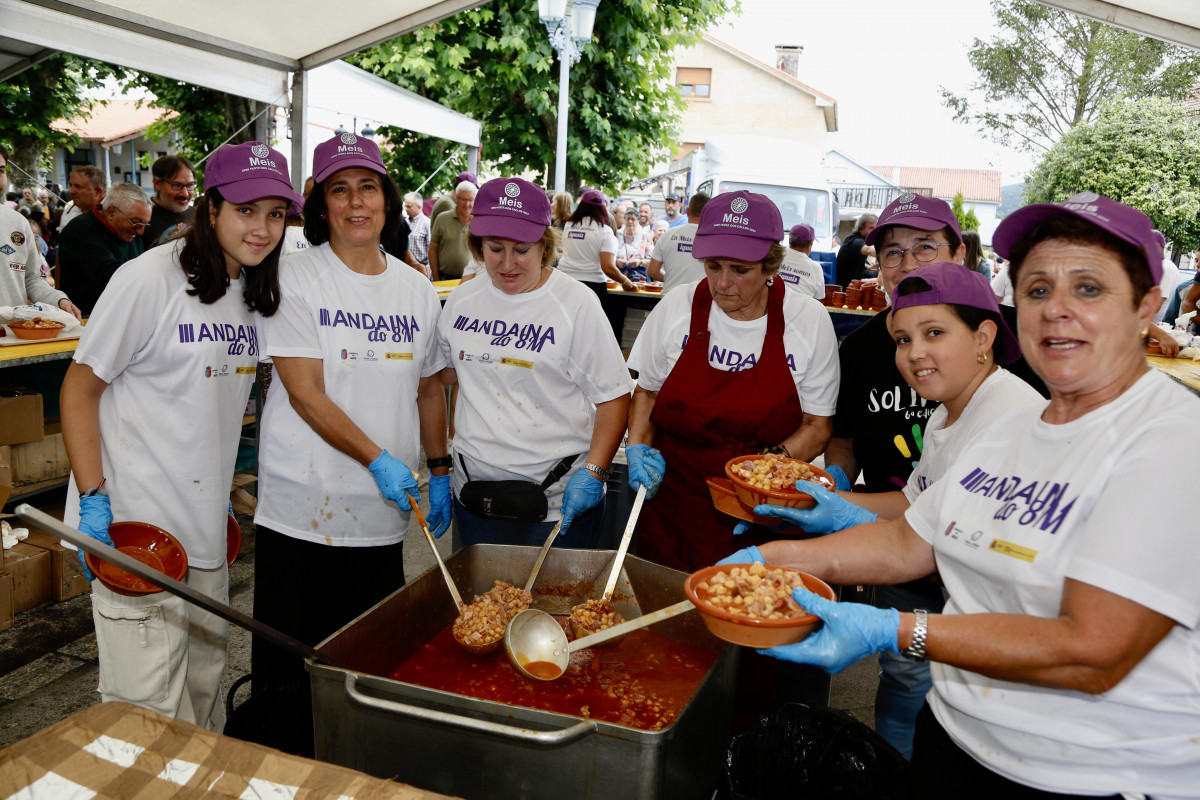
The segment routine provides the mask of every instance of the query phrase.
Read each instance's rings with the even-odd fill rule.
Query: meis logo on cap
[[[522,203],[516,199],[520,194],[520,186],[514,182],[510,182],[505,185],[504,190],[505,195],[498,198],[500,206],[515,208],[522,208]]]
[[[251,153],[258,158],[265,158],[269,153],[269,148],[264,144],[258,144],[251,147]]]
[[[744,198],[734,198],[729,209],[736,214],[740,214],[746,211],[748,207],[748,201]]]
[[[249,159],[249,167],[268,167],[273,169],[277,167],[274,161],[266,159],[270,152],[269,148],[265,145],[259,144],[251,147],[251,151],[252,155]]]
[[[353,133],[347,132],[340,135],[340,139],[344,144],[351,145],[356,144],[357,138]]]
[[[1077,203],[1091,203],[1096,201],[1100,197],[1097,193],[1089,191],[1084,191],[1077,194],[1070,198],[1068,202]]]
[[[904,204],[910,203],[915,199],[916,195],[911,192],[905,192],[898,197],[897,200],[899,203]]]

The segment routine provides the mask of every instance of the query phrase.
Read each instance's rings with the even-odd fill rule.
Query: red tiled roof
[[[86,141],[97,141],[103,144],[113,144],[138,136],[157,119],[175,117],[179,112],[149,107],[149,101],[139,101],[122,99],[113,99],[94,107],[87,118],[70,120],[60,119],[50,124],[56,130],[74,133]]]
[[[871,169],[886,179],[905,187],[931,188],[935,197],[952,198],[961,190],[966,200],[1000,203],[1001,199],[1001,172],[997,170],[977,170],[919,167],[899,167],[899,180],[894,177],[894,167],[871,165]]]
[[[735,54],[745,60],[752,62],[764,70],[802,88],[809,93],[835,103],[836,99],[804,83],[791,75],[744,52],[706,33],[703,38]]]

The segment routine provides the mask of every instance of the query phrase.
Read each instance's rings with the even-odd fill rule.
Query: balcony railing
[[[840,184],[832,187],[837,203],[843,208],[868,209],[882,209],[906,191],[928,197],[932,196],[932,189],[927,187],[896,187],[873,185]]]

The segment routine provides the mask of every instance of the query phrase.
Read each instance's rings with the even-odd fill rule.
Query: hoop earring
[[[767,286],[770,287],[774,285],[774,277],[772,276],[767,278],[766,283]]]
[[[977,363],[982,364],[980,365],[987,363],[988,359],[988,355],[984,353],[978,353],[977,356]]]

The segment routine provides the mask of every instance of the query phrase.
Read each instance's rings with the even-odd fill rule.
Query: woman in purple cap
[[[188,555],[187,584],[204,595],[228,603],[226,552],[227,505],[246,403],[261,353],[253,313],[270,318],[279,304],[278,262],[286,214],[300,211],[303,200],[290,186],[286,157],[260,142],[223,146],[210,157],[194,224],[182,240],[150,251],[120,267],[99,298],[64,381],[61,399],[63,434],[72,469],[64,522],[111,546],[108,528],[113,519],[149,522],[175,535]],[[218,702],[228,623],[165,592],[126,598],[93,580],[92,601],[100,660],[99,688],[103,700],[123,700],[219,731],[224,723],[223,705]]]
[[[761,548],[761,558],[842,584],[900,582],[938,571],[948,594],[944,613],[906,612],[826,601],[799,589],[794,600],[825,621],[818,633],[773,654],[837,672],[869,653],[888,651],[932,662],[933,688],[917,718],[910,797],[1055,798],[1069,796],[1196,798],[1200,789],[1200,672],[1195,666],[1200,647],[1200,552],[1195,540],[1188,455],[1200,448],[1200,400],[1145,363],[1147,329],[1160,304],[1161,266],[1146,215],[1090,191],[1058,204],[1029,205],[1006,218],[992,238],[997,252],[1010,259],[1023,354],[1051,390],[1049,403],[1012,410],[976,435],[940,479],[895,520],[871,523],[809,541]],[[1179,453],[1176,462],[1161,470],[1162,453]]]
[[[551,267],[559,237],[544,190],[519,178],[497,178],[482,185],[476,198],[467,244],[487,274],[453,291],[436,330],[442,354],[451,366],[444,379],[459,386],[454,443],[459,470],[455,471],[456,544],[492,543],[542,545],[557,520],[561,520],[560,546],[595,547],[603,517],[605,484],[612,459],[624,432],[631,382],[622,355],[609,331],[602,309],[588,289]],[[491,485],[512,502],[507,508],[492,501]],[[501,481],[522,483],[520,488],[494,486]]]
[[[311,646],[404,584],[403,549],[412,503],[421,500],[415,472],[423,448],[431,470],[429,526],[440,533],[451,521],[445,399],[438,373],[446,366],[436,346],[435,329],[441,306],[428,280],[380,247],[398,228],[404,206],[373,141],[347,132],[317,145],[314,157],[314,186],[305,205],[305,235],[311,246],[285,259],[278,314],[264,322],[265,353],[272,357],[278,378],[267,393],[260,438],[256,557],[255,617]],[[310,702],[302,659],[262,640],[255,640],[252,655],[256,691],[267,684],[295,691],[299,720]],[[314,591],[308,576],[319,576],[320,591]]]
[[[720,194],[704,205],[691,254],[704,262],[705,279],[668,293],[648,317],[629,356],[629,368],[640,372],[630,412],[627,454],[631,487],[660,493],[641,513],[638,555],[687,572],[716,561],[738,546],[725,516],[712,505],[705,478],[723,473],[725,461],[740,454],[770,450],[810,461],[824,450],[830,435],[830,418],[836,406],[839,375],[835,335],[828,313],[814,298],[787,290],[777,275],[784,256],[782,218],[776,206],[764,195],[741,191]],[[767,541],[765,529],[755,529],[752,541]]]

